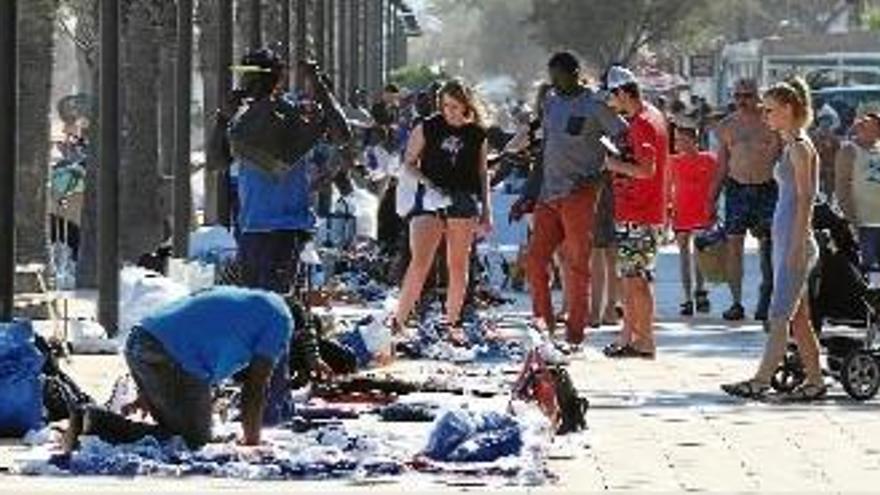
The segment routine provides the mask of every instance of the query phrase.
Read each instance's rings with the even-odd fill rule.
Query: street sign
[[[690,56],[690,77],[712,77],[714,74],[714,56],[709,54],[699,54]]]

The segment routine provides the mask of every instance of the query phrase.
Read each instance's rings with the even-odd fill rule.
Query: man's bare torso
[[[747,116],[738,112],[723,121],[720,125],[720,134],[723,144],[729,150],[728,169],[728,177],[742,184],[758,184],[767,182],[773,179],[773,168],[780,151],[780,141],[778,135],[769,128],[759,116]]]

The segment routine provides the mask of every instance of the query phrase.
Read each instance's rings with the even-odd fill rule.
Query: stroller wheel
[[[771,378],[771,386],[776,392],[783,393],[791,392],[798,386],[803,383],[806,377],[800,360],[796,350],[789,349],[786,354],[785,359]]]
[[[868,352],[864,350],[855,350],[848,355],[842,363],[841,376],[840,380],[847,394],[852,398],[861,401],[868,400],[874,397],[880,388],[880,364],[877,359]]]

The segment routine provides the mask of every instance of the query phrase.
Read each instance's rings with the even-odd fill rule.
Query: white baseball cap
[[[621,66],[613,66],[607,71],[606,84],[606,88],[609,92],[628,84],[638,84],[638,81],[633,72],[626,68]]]

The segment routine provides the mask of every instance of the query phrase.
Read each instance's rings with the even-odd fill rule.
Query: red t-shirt
[[[671,170],[673,193],[673,229],[678,230],[690,230],[708,227],[712,222],[712,216],[708,206],[709,192],[716,169],[717,163],[715,156],[709,152],[700,152],[693,154],[678,154],[671,157],[670,166]]]
[[[666,179],[669,144],[666,119],[654,106],[645,103],[642,109],[631,119],[628,136],[635,160],[639,164],[653,160],[655,164],[655,174],[648,178],[636,178],[618,175],[614,180],[614,197],[615,221],[622,223],[632,223],[646,225],[664,225],[666,218]]]

